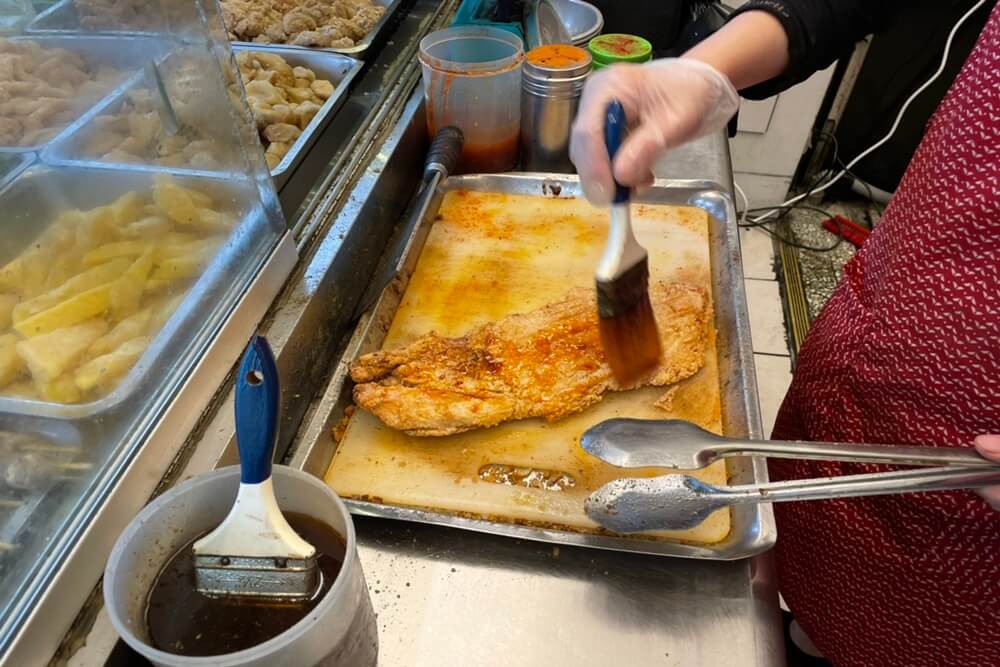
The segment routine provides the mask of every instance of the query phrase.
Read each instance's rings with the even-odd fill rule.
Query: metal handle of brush
[[[767,502],[781,502],[881,495],[902,493],[968,489],[1000,484],[1000,469],[943,467],[801,480],[794,480],[749,486],[737,486],[717,489],[723,505]]]
[[[623,105],[617,100],[612,100],[606,111],[604,131],[605,143],[609,158],[612,163],[625,138],[627,126],[627,121]],[[629,189],[615,182],[615,190],[612,204],[618,204],[628,203],[630,196]]]
[[[419,251],[426,236],[420,233],[428,228],[424,221],[439,184],[447,178],[455,170],[464,145],[464,136],[459,128],[448,126],[439,130],[431,142],[428,152],[423,175],[423,183],[405,224],[405,237],[395,263],[385,268],[372,280],[357,307],[355,314],[359,315],[368,311],[375,305],[383,292],[404,269],[408,259],[415,250]]]
[[[984,458],[973,449],[967,448],[891,445],[861,445],[849,443],[830,443],[787,441],[730,441],[704,447],[718,457],[745,455],[761,455],[771,458],[836,461],[862,463],[880,463],[897,465],[983,467],[1000,469],[1000,464]]]
[[[269,345],[264,337],[254,336],[250,342],[241,363],[235,389],[235,425],[241,469],[241,482],[247,484],[259,484],[271,476],[272,461],[277,433],[280,390],[278,373],[274,356]]]

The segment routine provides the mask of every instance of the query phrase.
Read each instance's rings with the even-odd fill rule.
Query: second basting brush
[[[656,322],[649,295],[649,276],[648,253],[637,241],[631,225],[629,189],[616,183],[615,192],[611,209],[608,241],[596,271],[596,283],[600,333],[605,356],[616,380],[623,388],[634,385],[659,364],[662,351]],[[605,141],[609,156],[613,160],[624,139],[626,128],[625,112],[620,102],[614,99],[608,108],[605,121]]]

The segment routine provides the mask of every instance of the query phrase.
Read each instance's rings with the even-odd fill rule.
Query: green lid
[[[628,62],[641,63],[651,59],[652,49],[650,42],[637,36],[622,34],[605,34],[593,38],[588,45],[595,65],[603,65],[621,62]]]

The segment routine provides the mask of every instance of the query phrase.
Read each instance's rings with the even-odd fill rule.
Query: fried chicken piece
[[[416,436],[445,436],[516,419],[542,417],[551,423],[599,402],[605,392],[627,389],[617,384],[606,362],[600,339],[594,289],[577,288],[560,300],[529,313],[514,315],[482,326],[459,338],[443,338],[431,332],[403,348],[364,355],[351,366],[355,402],[391,427]],[[683,283],[658,283],[651,286],[650,294],[664,350],[661,366],[637,386],[666,386],[694,375],[704,363],[710,300],[703,289]]]

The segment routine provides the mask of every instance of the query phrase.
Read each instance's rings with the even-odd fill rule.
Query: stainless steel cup
[[[521,166],[523,170],[571,173],[575,171],[569,157],[570,132],[576,115],[582,90],[591,68],[591,55],[578,47],[558,45],[559,48],[571,54],[571,58],[553,58],[533,57],[540,49],[536,49],[527,54],[522,70],[521,121]]]

